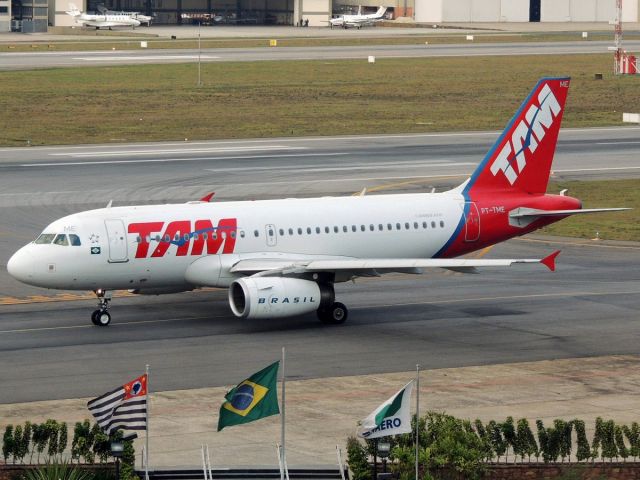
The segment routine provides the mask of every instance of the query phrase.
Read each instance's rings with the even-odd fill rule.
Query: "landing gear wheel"
[[[93,324],[97,326],[99,325],[98,322],[97,318],[98,316],[101,312],[100,310],[96,310],[92,312],[91,316],[91,320]]]
[[[345,322],[348,316],[348,311],[347,307],[343,304],[339,302],[336,302],[326,309],[318,310],[318,317],[322,323],[327,324],[341,324]]]
[[[96,318],[95,319],[94,323],[98,326],[103,327],[105,327],[109,325],[111,321],[111,315],[106,311],[97,311],[98,313],[92,318]]]

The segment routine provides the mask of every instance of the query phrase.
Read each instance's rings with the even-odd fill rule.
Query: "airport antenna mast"
[[[617,75],[622,73],[622,64],[624,56],[624,52],[622,46],[623,35],[622,24],[622,0],[616,0],[616,9],[615,32],[615,43],[614,66],[614,73]]]

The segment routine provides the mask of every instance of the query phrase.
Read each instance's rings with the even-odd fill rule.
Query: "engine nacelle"
[[[253,278],[241,278],[232,282],[229,288],[229,301],[231,309],[236,316],[242,318],[277,318],[293,316],[312,312],[333,303],[335,294],[331,285],[320,285],[313,281],[294,278],[276,277],[257,277]]]

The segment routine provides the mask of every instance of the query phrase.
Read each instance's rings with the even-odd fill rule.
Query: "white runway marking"
[[[197,60],[199,55],[159,55],[137,56],[126,56],[112,55],[110,56],[82,57],[73,57],[73,60],[77,60],[90,62],[113,61],[135,61],[158,60],[186,60],[184,59]],[[201,55],[199,58],[203,60],[208,59],[219,59],[219,56]]]
[[[179,153],[181,154],[198,153],[236,152],[263,150],[304,150],[308,147],[295,147],[280,145],[265,145],[259,146],[217,147],[213,146],[209,148],[195,148],[167,149],[145,150],[100,151],[96,152],[66,153],[51,153],[50,156],[66,156],[75,158],[94,157],[136,156],[137,155],[159,155]]]
[[[640,144],[640,141],[618,141],[616,142],[598,142],[597,145],[617,145],[636,144]]]
[[[205,157],[183,158],[152,159],[136,160],[114,160],[78,162],[63,162],[45,163],[21,164],[20,167],[46,167],[69,166],[86,166],[112,164],[130,164],[153,163],[183,162],[198,161],[206,161],[244,159],[265,159],[274,158],[297,157],[319,157],[347,155],[347,152],[339,152],[335,153],[320,153],[298,154],[268,155],[226,156],[228,157]]]

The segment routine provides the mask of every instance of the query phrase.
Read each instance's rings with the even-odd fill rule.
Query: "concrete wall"
[[[548,22],[607,22],[615,20],[616,14],[615,0],[542,0],[541,5],[541,22]],[[639,2],[636,0],[627,0],[623,2],[623,22],[638,22],[638,6]]]
[[[86,11],[86,2],[83,0],[49,0],[49,23],[53,26],[72,26],[76,25],[74,18],[64,12],[70,9],[69,3],[73,3],[82,11]]]
[[[332,11],[332,4],[331,0],[294,0],[294,10],[293,21],[294,25],[300,20],[309,20],[309,26],[328,26]]]
[[[427,23],[460,22],[529,22],[529,14],[530,0],[415,0],[415,18],[417,22]],[[541,0],[541,22],[607,22],[615,19],[615,0]],[[623,0],[623,22],[640,22],[640,0]]]
[[[0,32],[11,32],[11,0],[0,0],[0,16]],[[6,12],[3,11],[6,9]]]
[[[416,22],[434,23],[449,22],[529,22],[529,0],[416,0],[415,4]]]

